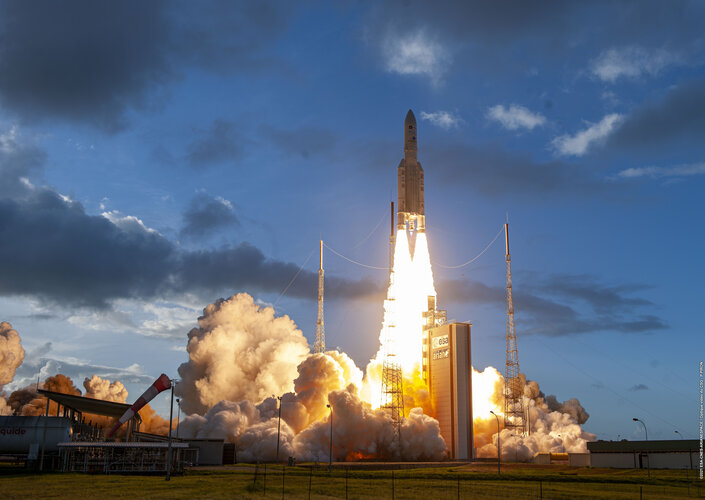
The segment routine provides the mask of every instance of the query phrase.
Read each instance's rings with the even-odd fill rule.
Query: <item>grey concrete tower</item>
[[[417,124],[413,112],[409,109],[404,122],[404,157],[401,161],[398,168],[398,186],[397,225],[398,229],[406,228],[408,222],[408,229],[421,231],[425,231],[424,182],[424,172],[418,160]]]

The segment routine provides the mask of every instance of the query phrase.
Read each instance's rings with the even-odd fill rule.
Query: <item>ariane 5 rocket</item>
[[[404,122],[404,156],[399,165],[397,174],[398,178],[397,229],[406,229],[425,232],[424,183],[424,172],[417,158],[417,124],[413,112],[409,109]]]

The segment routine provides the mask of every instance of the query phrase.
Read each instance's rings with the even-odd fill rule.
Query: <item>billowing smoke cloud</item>
[[[128,392],[124,385],[118,381],[111,382],[100,377],[94,374],[90,379],[86,377],[83,383],[83,385],[86,391],[85,397],[123,403],[127,402]]]
[[[16,370],[23,361],[25,352],[21,344],[20,336],[17,331],[13,329],[10,323],[6,322],[0,322],[0,389],[5,385],[11,382],[14,377]]]
[[[424,414],[420,408],[413,409],[403,421],[399,440],[389,412],[381,409],[372,410],[369,404],[360,399],[356,387],[351,384],[346,389],[331,392],[328,397],[332,408],[333,420],[333,454],[335,460],[354,460],[368,458],[412,460],[442,460],[446,455],[446,445],[440,434],[438,421]],[[324,419],[316,422],[295,437],[294,446],[298,456],[306,460],[325,460],[328,455],[330,420]]]
[[[31,384],[31,385],[13,392],[8,399],[8,403],[12,408],[14,414],[26,416],[37,416],[45,414],[47,407],[47,398],[37,392],[37,384]],[[61,374],[48,377],[44,382],[39,385],[39,388],[55,392],[80,396],[81,392],[74,384],[71,378]],[[56,415],[59,406],[54,402],[50,402],[49,409],[49,415]]]
[[[359,395],[363,374],[346,354],[337,351],[309,354],[305,339],[288,317],[275,318],[272,308],[259,308],[248,294],[240,294],[208,306],[199,320],[199,328],[190,331],[188,348],[190,360],[179,369],[184,380],[177,386],[185,412],[190,413],[180,425],[179,437],[223,438],[236,444],[238,461],[275,460],[279,401],[270,394],[281,395],[280,459],[290,455],[302,460],[326,460],[329,454],[331,415],[333,419],[333,454],[337,460],[353,460],[367,457],[440,460],[446,455],[446,446],[440,434],[438,422],[418,409],[411,410],[403,423],[400,442],[388,411],[373,408]]]
[[[3,386],[12,382],[17,369],[23,361],[25,352],[21,344],[20,336],[17,331],[13,329],[10,323],[6,322],[0,322],[0,391],[2,391]],[[0,392],[0,415],[8,415],[12,412],[5,398],[4,393]]]
[[[292,391],[297,366],[309,352],[307,341],[291,319],[286,316],[275,317],[273,308],[256,306],[252,297],[241,293],[226,300],[221,299],[205,308],[202,316],[198,320],[199,327],[189,331],[187,350],[189,354],[189,361],[181,365],[178,370],[182,380],[176,387],[176,391],[182,398],[182,409],[189,414],[195,413],[203,414],[222,400],[233,401],[249,400],[257,403],[274,394],[278,395]]]
[[[499,415],[500,430],[499,437],[503,460],[531,461],[537,453],[543,452],[562,453],[587,453],[587,441],[595,440],[595,435],[582,430],[581,426],[590,416],[575,397],[561,403],[554,395],[545,396],[536,381],[526,381],[524,375],[520,376],[524,384],[524,405],[528,410],[530,434],[526,436],[519,436],[511,429],[504,428],[504,422],[502,416],[504,379],[494,368],[490,367],[481,373],[473,372],[473,397],[475,443],[479,457],[497,457],[497,430],[496,421],[489,411],[490,409]]]

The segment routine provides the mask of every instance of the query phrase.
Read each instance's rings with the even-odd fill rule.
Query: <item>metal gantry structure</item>
[[[396,348],[395,335],[392,333],[397,326],[388,323],[384,338],[384,355],[381,400],[380,407],[387,410],[392,418],[395,429],[395,435],[400,445],[401,441],[401,424],[404,417],[403,386],[403,375],[401,366],[396,359]],[[394,278],[393,266],[395,241],[394,230],[394,204],[392,201],[391,206],[390,262],[390,289],[391,291]],[[394,297],[388,296],[387,301],[394,301]]]
[[[522,435],[526,435],[526,423],[523,399],[523,385],[520,375],[517,340],[515,322],[512,289],[511,260],[509,248],[508,223],[505,223],[506,273],[507,301],[506,358],[504,401],[504,427],[513,429]]]
[[[318,307],[316,327],[316,336],[313,349],[314,353],[321,353],[325,352],[325,340],[324,317],[323,309],[324,307],[324,280],[323,257],[323,243],[320,239],[320,244],[318,282]]]

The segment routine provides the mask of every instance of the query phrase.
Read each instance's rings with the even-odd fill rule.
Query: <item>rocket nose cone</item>
[[[405,119],[405,123],[410,124],[416,125],[416,121],[415,116],[412,110],[410,108]]]

